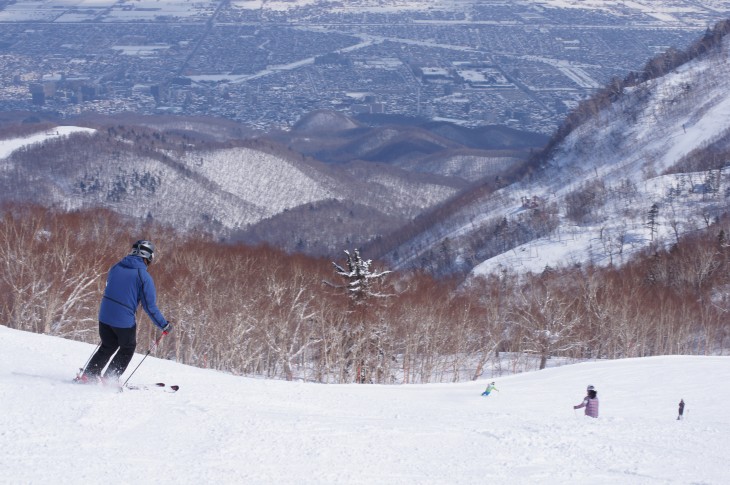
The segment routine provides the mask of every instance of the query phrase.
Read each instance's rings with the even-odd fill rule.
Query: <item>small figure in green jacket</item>
[[[487,387],[483,393],[480,395],[484,396],[488,396],[493,390],[498,391],[495,386],[495,382],[491,382]]]

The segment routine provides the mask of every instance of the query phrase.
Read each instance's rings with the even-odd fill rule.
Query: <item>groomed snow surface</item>
[[[496,379],[497,392],[481,397],[487,381],[425,385],[331,385],[243,378],[148,357],[130,381],[139,384],[161,381],[182,386],[176,394],[155,390],[117,392],[109,387],[72,385],[71,378],[95,349],[88,344],[0,327],[0,482],[10,484],[156,484],[553,484],[574,483],[613,484],[730,484],[730,412],[730,357],[677,356],[580,363]],[[600,418],[588,418],[572,408],[581,401],[587,384],[595,384],[600,400]],[[685,420],[676,421],[679,399],[686,401]],[[128,373],[142,360],[141,353],[131,363]],[[145,352],[149,344],[140,341],[138,348]]]

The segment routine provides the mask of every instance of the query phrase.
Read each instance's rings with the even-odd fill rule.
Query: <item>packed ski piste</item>
[[[111,387],[73,384],[69,371],[83,364],[96,345],[0,327],[0,464],[2,483],[35,484],[78,483],[109,483],[111,473],[116,483],[195,484],[205,483],[288,484],[482,484],[488,474],[490,483],[558,484],[582,481],[593,484],[730,484],[726,453],[730,446],[730,416],[725,408],[730,396],[724,377],[730,374],[730,356],[673,356],[586,362],[467,382],[399,385],[324,384],[243,377],[181,364],[149,355],[130,381],[149,390],[117,392]],[[599,418],[585,417],[583,408],[573,409],[587,394],[587,384],[595,387],[601,400]],[[180,384],[180,391],[169,394],[155,382]],[[494,379],[499,392],[479,396]],[[128,374],[145,355],[137,353]],[[684,403],[682,419],[677,421],[680,398]]]

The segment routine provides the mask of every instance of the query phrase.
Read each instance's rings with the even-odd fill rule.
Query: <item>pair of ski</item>
[[[170,385],[160,382],[149,385],[145,385],[127,384],[120,388],[120,392],[127,390],[160,390],[164,392],[173,393],[177,392],[179,389],[179,385]]]
[[[98,384],[117,388],[120,393],[125,390],[159,390],[164,392],[173,393],[179,391],[179,385],[170,385],[160,382],[152,384],[125,384],[121,385],[117,384],[113,385],[103,383],[99,380]],[[75,383],[79,383],[86,384],[87,382],[82,380],[80,376],[78,376],[72,381]]]

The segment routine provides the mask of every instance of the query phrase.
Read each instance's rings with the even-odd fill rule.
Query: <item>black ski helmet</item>
[[[129,255],[134,255],[139,256],[147,260],[151,264],[154,259],[154,253],[155,249],[154,245],[151,241],[145,240],[137,240],[132,246],[132,250]]]

